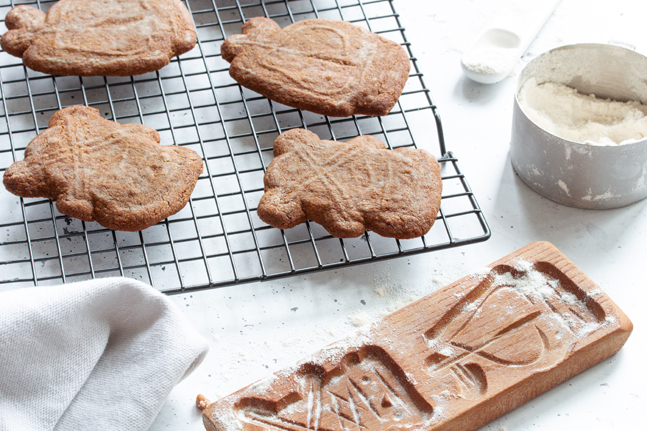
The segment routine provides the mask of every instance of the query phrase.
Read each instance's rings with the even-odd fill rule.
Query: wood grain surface
[[[632,331],[631,321],[590,279],[549,242],[535,242],[491,264],[488,269],[461,279],[377,321],[369,328],[331,345],[291,367],[208,405],[202,414],[206,430],[393,430],[416,429],[461,431],[474,430],[612,355],[622,347]]]

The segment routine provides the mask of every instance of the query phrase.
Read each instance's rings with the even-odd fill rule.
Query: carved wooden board
[[[502,415],[617,352],[629,337],[632,327],[630,320],[591,280],[550,243],[536,242],[490,265],[488,270],[468,276],[425,297],[383,318],[364,331],[330,346],[291,368],[284,370],[209,405],[202,414],[207,430],[268,430],[289,431],[312,430],[397,430],[416,429],[457,431],[474,430]]]

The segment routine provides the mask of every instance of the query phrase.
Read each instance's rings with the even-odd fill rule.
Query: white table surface
[[[450,1],[396,0],[395,4],[430,91],[440,110],[448,148],[456,153],[493,232],[490,240],[480,244],[315,274],[199,292],[172,297],[202,334],[211,341],[211,350],[203,364],[172,392],[150,430],[202,430],[201,415],[194,406],[195,396],[201,392],[213,401],[288,365],[366,323],[539,239],[552,242],[590,277],[628,314],[636,328],[623,349],[617,354],[482,428],[486,430],[644,430],[644,408],[647,397],[647,369],[644,365],[647,341],[645,305],[647,301],[647,200],[620,209],[600,211],[574,209],[551,202],[529,189],[512,171],[509,153],[514,75],[495,85],[479,85],[461,75],[460,55],[492,14],[507,3],[503,0],[454,0]],[[643,1],[563,0],[522,59],[521,65],[549,48],[573,42],[605,42],[613,38],[636,44],[638,51],[646,39],[647,27],[638,25]],[[375,292],[387,287],[395,293],[383,296]]]

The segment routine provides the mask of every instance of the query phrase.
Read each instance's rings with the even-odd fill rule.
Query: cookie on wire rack
[[[320,140],[314,133],[301,129],[293,129],[281,134],[274,142],[274,158],[268,167],[264,178],[265,192],[258,205],[257,213],[260,219],[273,227],[287,229],[309,220],[319,223],[333,236],[341,238],[359,237],[368,229],[382,236],[403,239],[415,238],[426,234],[435,222],[440,206],[442,186],[439,164],[431,154],[424,150],[409,148],[387,149],[379,139],[371,136],[359,136],[347,142],[341,142]]]
[[[58,111],[51,118],[47,129],[34,138],[26,147],[24,160],[13,163],[4,173],[3,183],[9,192],[22,197],[43,197],[56,200],[56,207],[61,213],[86,221],[95,221],[107,228],[125,231],[139,231],[155,224],[182,209],[186,204],[203,169],[202,158],[194,151],[185,147],[160,145],[160,135],[152,128],[138,124],[119,124],[102,118],[97,109],[83,106],[73,106]]]
[[[137,75],[158,70],[169,64],[171,58],[190,51],[196,45],[196,31],[189,12],[181,0],[60,0],[51,7],[47,14],[31,6],[21,5],[14,7],[6,16],[5,23],[9,31],[3,34],[0,40],[3,50],[23,59],[24,65],[36,71],[57,75],[100,76],[124,76]]]
[[[398,44],[363,28],[344,21],[321,19],[304,20],[281,29],[278,24],[269,18],[255,17],[246,22],[242,27],[242,34],[229,36],[221,46],[222,58],[231,63],[229,73],[241,85],[282,104],[324,115],[342,117],[358,114],[373,116],[383,116],[389,113],[399,99],[407,80],[410,68],[409,58],[405,50]]]

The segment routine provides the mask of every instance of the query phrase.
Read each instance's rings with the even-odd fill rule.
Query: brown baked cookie
[[[31,141],[25,150],[25,159],[14,163],[5,171],[3,182],[8,191],[22,197],[44,197],[56,200],[56,206],[61,213],[86,221],[96,221],[107,228],[126,231],[142,230],[181,210],[187,202],[203,169],[202,160],[196,152],[184,147],[159,145],[160,137],[152,128],[137,124],[122,125],[102,118],[97,109],[81,106],[73,106],[58,111],[50,119],[48,128]]]
[[[347,142],[321,141],[314,133],[301,129],[293,129],[280,135],[274,143],[274,160],[270,163],[264,178],[265,192],[259,203],[257,212],[260,219],[274,227],[285,229],[293,227],[309,219],[321,224],[332,236],[343,238],[358,237],[367,229],[386,237],[402,239],[419,237],[427,233],[433,225],[440,207],[442,184],[439,165],[433,156],[425,150],[406,148],[388,150],[379,139],[369,136],[360,136]]]
[[[399,98],[408,77],[410,67],[408,55],[400,45],[365,29],[343,21],[316,19],[300,21],[282,29],[272,19],[257,17],[249,20],[242,27],[243,35],[233,35],[227,38],[221,47],[222,58],[231,63],[229,73],[240,84],[271,99],[286,105],[330,116],[341,117],[356,114],[379,116],[388,114]]]
[[[34,7],[22,5],[14,7],[7,15],[5,23],[9,31],[2,35],[0,42],[3,49],[14,56],[22,57],[25,65],[34,70],[45,73],[59,75],[102,76],[125,76],[141,74],[158,70],[168,64],[171,58],[191,50],[196,45],[196,32],[189,12],[184,4],[179,0],[60,0],[51,7],[47,15]]]

